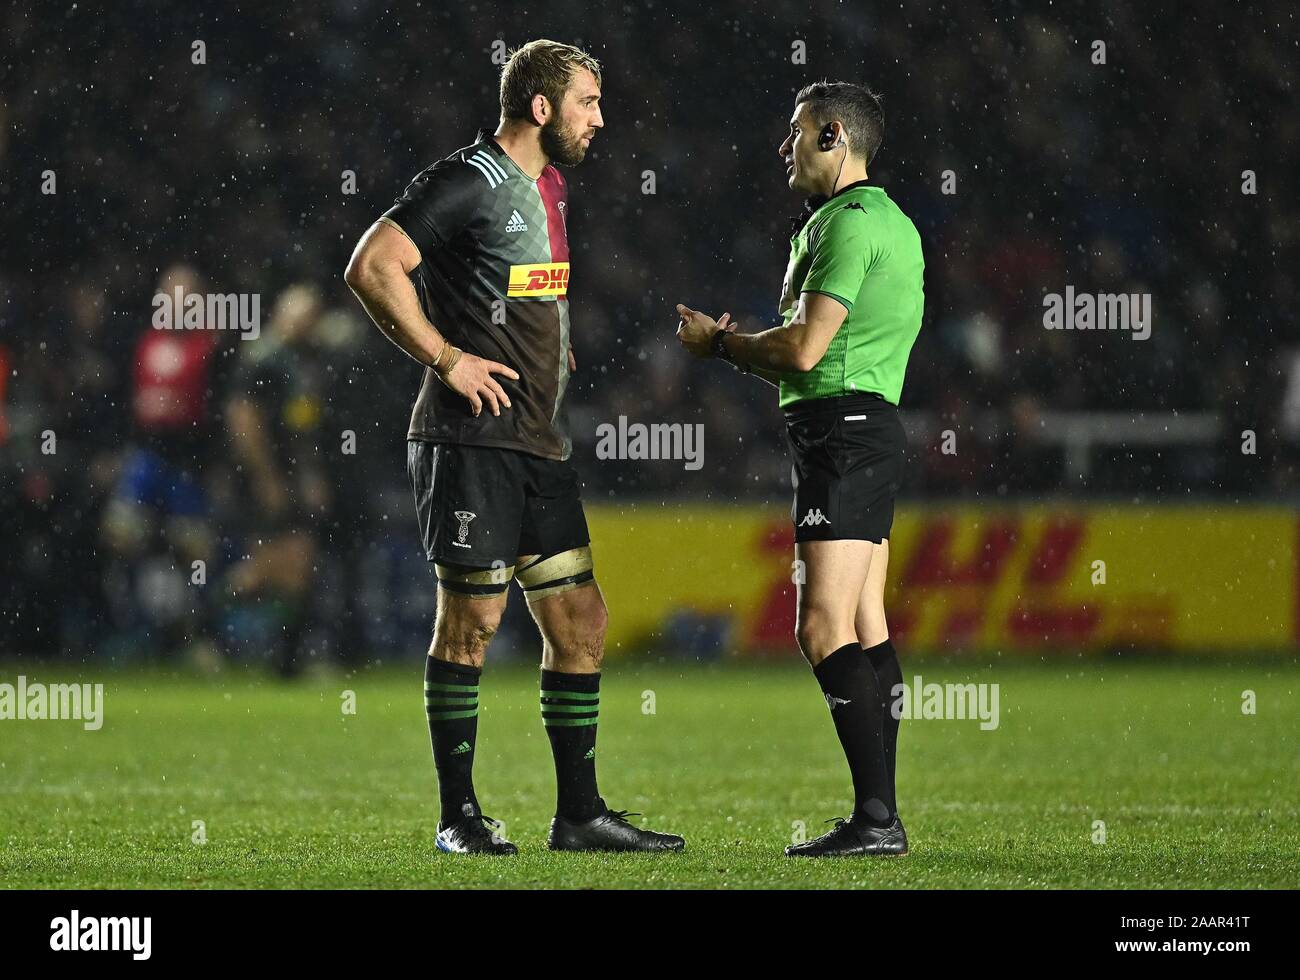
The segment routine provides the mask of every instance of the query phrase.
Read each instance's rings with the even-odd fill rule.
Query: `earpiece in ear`
[[[820,131],[818,142],[819,149],[823,151],[828,151],[839,145],[836,141],[836,136],[833,122],[828,124]]]

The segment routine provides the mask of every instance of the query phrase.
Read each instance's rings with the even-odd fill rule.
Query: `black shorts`
[[[428,561],[465,568],[483,569],[513,567],[520,556],[550,556],[589,545],[590,539],[580,498],[578,478],[570,463],[537,457],[513,450],[409,440],[408,445],[408,471],[413,487],[422,542]]]
[[[811,400],[791,406],[786,412],[787,434],[793,455],[792,480],[795,492],[791,514],[797,542],[848,539],[880,542],[890,536],[896,496],[901,484],[905,463],[906,437],[895,406],[874,394],[857,394]]]

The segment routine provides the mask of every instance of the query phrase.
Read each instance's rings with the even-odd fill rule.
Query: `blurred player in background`
[[[102,532],[110,557],[106,575],[117,626],[141,638],[151,653],[169,653],[185,647],[202,666],[210,663],[216,652],[207,638],[205,590],[188,586],[194,561],[212,561],[214,544],[202,462],[208,458],[217,427],[211,399],[221,334],[202,324],[200,329],[159,329],[145,325],[136,347],[131,383],[132,438],[116,486],[105,510]],[[202,294],[200,274],[192,266],[177,264],[166,269],[160,279],[157,295]]]
[[[322,313],[322,300],[314,286],[302,284],[288,287],[275,303],[264,339],[240,346],[241,359],[225,409],[230,445],[247,508],[243,513],[248,555],[231,568],[226,581],[234,595],[270,601],[280,637],[274,654],[277,671],[286,678],[298,674],[310,659],[303,645],[315,592],[318,528],[328,519],[333,502],[323,446],[325,414],[330,395],[326,368],[312,337]]]
[[[897,412],[908,357],[920,328],[923,306],[923,258],[917,229],[881,188],[869,185],[866,172],[883,140],[884,122],[879,100],[863,85],[822,82],[799,92],[788,136],[779,149],[791,188],[809,196],[794,235],[780,302],[781,325],[754,335],[738,334],[727,313],[718,321],[680,304],[678,338],[693,355],[723,359],[778,386],[793,458],[795,552],[799,563],[797,640],[821,687],[852,773],[855,803],[851,816],[820,837],[785,848],[789,856],[896,855],[907,853],[907,837],[897,812],[894,783],[898,719],[893,707],[902,677],[885,619],[883,598],[894,503],[904,467],[905,437]]]
[[[601,126],[599,63],[575,47],[538,39],[513,52],[501,74],[499,126],[419,174],[391,209],[363,235],[344,277],[382,332],[426,369],[408,429],[408,461],[424,548],[439,581],[435,631],[426,662],[426,706],[442,806],[436,846],[448,852],[515,854],[480,809],[472,783],[481,667],[504,610],[511,578],[518,579],[543,637],[541,708],[557,771],[557,806],[547,843],[553,850],[681,850],[683,838],[639,829],[605,805],[596,788],[595,749],[606,608],[595,579],[586,523],[562,404],[573,362],[567,295],[569,268],[566,183],[556,165],[577,166]]]

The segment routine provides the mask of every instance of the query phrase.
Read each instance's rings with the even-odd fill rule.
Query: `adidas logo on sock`
[[[586,760],[591,760],[595,758],[595,752],[594,748],[589,749],[584,758]]]
[[[459,745],[452,750],[450,754],[454,755],[463,754],[471,751],[472,747],[468,741],[462,741]]]
[[[522,232],[528,230],[528,226],[518,211],[514,209],[505,229],[507,233]]]

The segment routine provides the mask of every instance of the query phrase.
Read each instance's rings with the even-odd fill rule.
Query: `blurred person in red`
[[[116,624],[153,653],[167,653],[186,646],[202,662],[214,655],[204,636],[205,603],[204,590],[214,544],[204,483],[204,463],[212,444],[214,421],[210,395],[222,335],[197,311],[197,327],[176,322],[161,330],[157,317],[141,334],[134,352],[130,391],[131,438],[101,529],[110,554],[108,590],[115,610]],[[157,312],[162,297],[202,295],[201,277],[192,266],[177,263],[163,271],[153,302]]]

